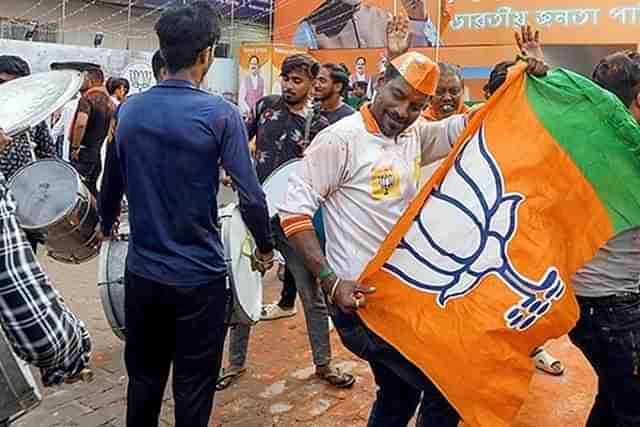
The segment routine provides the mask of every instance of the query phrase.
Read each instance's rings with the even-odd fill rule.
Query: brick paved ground
[[[332,333],[335,360],[344,368],[352,371],[359,378],[356,385],[351,391],[339,391],[326,386],[313,377],[310,353],[302,313],[294,318],[257,325],[251,342],[248,372],[240,382],[217,396],[216,409],[210,426],[239,427],[295,426],[306,427],[349,427],[364,426],[375,388],[367,368],[340,346],[336,334]],[[88,325],[92,333],[95,351],[93,363],[96,379],[92,384],[80,384],[45,390],[45,397],[41,405],[16,423],[16,427],[74,427],[123,426],[122,417],[125,407],[124,394],[126,379],[122,363],[122,344],[112,333],[104,317],[96,286],[96,261],[78,266],[68,266],[55,263],[41,256],[49,273],[71,307]],[[592,371],[586,367],[584,360],[565,338],[551,344],[549,348],[568,365],[567,375],[558,378],[537,374],[532,385],[530,397],[514,427],[576,427],[584,425],[587,411],[593,400],[595,381]],[[173,405],[168,392],[162,413],[161,426],[173,426]],[[279,290],[279,286],[270,275],[265,285],[267,300],[272,300]]]

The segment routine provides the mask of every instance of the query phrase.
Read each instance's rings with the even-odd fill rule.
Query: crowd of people
[[[16,221],[15,204],[5,182],[21,167],[39,158],[56,157],[72,163],[98,201],[101,240],[116,238],[123,196],[127,197],[130,234],[125,277],[127,322],[125,360],[128,377],[126,423],[130,426],[156,426],[171,366],[177,426],[208,426],[215,393],[228,387],[245,373],[251,327],[236,324],[230,331],[229,366],[221,369],[230,297],[226,284],[227,269],[217,223],[217,197],[222,173],[227,175],[236,192],[242,217],[256,244],[252,266],[264,275],[276,261],[276,250],[283,257],[281,300],[263,307],[262,320],[275,320],[296,314],[295,299],[300,294],[316,376],[336,388],[353,388],[356,378],[333,365],[329,335],[331,319],[345,347],[369,364],[378,388],[367,426],[405,427],[417,412],[416,426],[456,427],[461,416],[426,375],[363,323],[357,313],[375,290],[357,282],[362,271],[419,190],[421,169],[445,158],[479,107],[468,108],[464,102],[464,77],[460,66],[436,62],[410,49],[411,31],[407,17],[395,16],[386,25],[387,66],[378,77],[371,101],[366,97],[369,82],[358,78],[344,64],[318,63],[311,55],[295,54],[283,60],[281,76],[282,94],[260,98],[247,119],[233,103],[198,89],[214,60],[213,50],[221,35],[217,14],[207,2],[198,2],[165,11],[154,27],[161,47],[151,60],[157,84],[145,93],[127,98],[129,83],[120,77],[107,80],[99,66],[85,63],[56,64],[55,68],[82,70],[85,80],[79,95],[65,105],[52,124],[44,121],[13,140],[0,131],[0,217],[3,247],[0,269],[0,314],[3,328],[18,355],[41,369],[45,386],[73,380],[89,364],[91,345],[86,327],[69,311],[34,256],[38,241],[23,232]],[[582,317],[569,337],[590,361],[600,381],[587,427],[640,426],[640,279],[637,228],[614,237],[572,278]],[[619,98],[640,123],[640,53],[620,52],[604,57],[593,72],[593,81]],[[269,217],[262,184],[280,165],[300,159],[277,215]],[[538,33],[524,27],[515,39],[532,75],[543,77],[547,73]],[[19,57],[0,56],[0,83],[30,74],[28,65]],[[563,375],[564,366],[541,347],[531,352],[536,367],[552,375]],[[505,82],[512,60],[495,66],[484,89],[487,99]],[[385,186],[371,185],[381,163],[397,172]],[[322,6],[307,21],[312,27]],[[36,315],[45,306],[46,316]]]

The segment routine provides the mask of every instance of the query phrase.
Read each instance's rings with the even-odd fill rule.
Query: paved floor
[[[341,347],[335,331],[332,335],[334,358],[343,368],[350,370],[357,375],[358,382],[351,391],[339,391],[326,386],[313,377],[309,347],[302,312],[290,319],[259,324],[256,328],[251,343],[248,373],[235,385],[218,395],[211,426],[240,427],[294,426],[309,427],[349,427],[364,426],[375,388],[366,366]],[[92,384],[79,384],[44,390],[45,397],[40,406],[14,424],[18,427],[74,427],[123,426],[122,415],[125,409],[124,393],[126,382],[125,372],[122,365],[122,344],[112,333],[105,319],[96,286],[96,261],[77,266],[68,266],[56,263],[41,256],[47,270],[70,306],[87,324],[92,334],[95,352],[92,365],[97,378]],[[593,398],[595,378],[582,357],[566,338],[550,344],[548,348],[567,365],[567,374],[558,378],[537,373],[531,386],[531,395],[513,427],[582,427]],[[162,413],[161,426],[173,426],[173,405],[168,391]],[[266,301],[272,300],[280,289],[278,284],[270,274],[265,283]]]

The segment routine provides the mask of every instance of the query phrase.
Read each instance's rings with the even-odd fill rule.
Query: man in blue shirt
[[[217,373],[220,367],[226,330],[226,311],[228,299],[225,283],[226,269],[220,237],[215,225],[217,221],[217,196],[220,165],[228,172],[238,190],[240,211],[257,244],[254,262],[262,273],[272,265],[273,246],[265,199],[250,158],[245,127],[238,109],[220,97],[209,95],[198,88],[213,61],[213,48],[221,34],[215,11],[204,1],[166,11],[155,25],[167,71],[166,79],[143,94],[133,97],[120,107],[113,145],[115,154],[107,165],[100,198],[100,211],[103,235],[111,235],[124,191],[127,195],[130,227],[129,246],[125,277],[126,289],[125,309],[127,328],[125,362],[129,378],[127,401],[127,426],[144,427],[157,426],[163,394],[172,361],[176,425],[187,427],[207,427],[212,407]]]

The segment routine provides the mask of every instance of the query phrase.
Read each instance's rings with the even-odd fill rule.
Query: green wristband
[[[335,274],[331,268],[329,267],[328,267],[324,269],[318,274],[318,279],[321,281],[323,281],[331,276]]]

